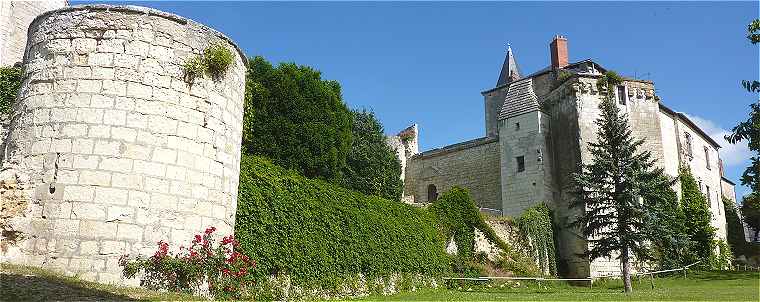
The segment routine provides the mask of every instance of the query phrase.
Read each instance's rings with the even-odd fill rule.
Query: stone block
[[[96,241],[84,241],[80,243],[80,254],[83,255],[94,255],[98,254],[99,248],[100,250],[99,243]]]
[[[123,172],[131,172],[132,168],[132,159],[120,158],[104,158],[100,160],[99,169],[108,171]]]
[[[108,125],[112,125],[121,126],[125,125],[126,119],[126,112],[122,110],[105,110],[103,123]]]
[[[95,190],[95,201],[106,204],[115,205],[123,205],[127,204],[128,196],[128,191],[124,189],[113,188],[105,187],[97,187]]]
[[[64,189],[64,199],[70,201],[82,201],[86,202],[93,201],[94,195],[94,188],[89,186],[79,186],[67,185]],[[69,205],[69,213],[71,207]]]
[[[142,188],[142,176],[138,174],[124,173],[113,173],[112,178],[112,186],[117,188],[138,189]]]
[[[127,250],[126,249],[126,242],[110,240],[106,240],[102,242],[102,244],[99,253],[103,255],[109,255],[111,254],[120,255],[124,254]]]
[[[110,172],[96,171],[89,171],[85,170],[80,172],[79,181],[80,184],[92,185],[105,186],[109,185],[111,176]]]
[[[108,206],[107,212],[106,221],[110,222],[114,222],[116,221],[120,222],[133,223],[135,219],[135,212],[134,208],[130,207],[120,206]]]
[[[142,239],[143,230],[141,226],[136,225],[132,224],[118,223],[118,226],[116,238],[118,240],[124,240],[132,242],[141,241]]]

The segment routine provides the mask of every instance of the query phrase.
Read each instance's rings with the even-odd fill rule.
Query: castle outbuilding
[[[568,54],[568,39],[557,35],[550,44],[550,66],[526,76],[519,69],[513,51],[509,46],[495,87],[484,91],[485,136],[452,145],[417,153],[418,134],[416,125],[403,131],[395,146],[404,167],[404,202],[425,204],[435,200],[439,193],[456,186],[467,188],[481,209],[498,215],[519,216],[524,209],[545,201],[555,212],[555,221],[562,227],[577,216],[577,210],[568,206],[572,199],[571,174],[583,163],[589,162],[592,157],[586,147],[588,143],[596,140],[598,127],[593,123],[600,115],[598,106],[608,93],[614,93],[618,107],[627,115],[634,136],[645,139],[642,149],[651,151],[658,166],[671,176],[678,176],[679,165],[689,166],[708,200],[712,215],[712,224],[717,230],[717,239],[726,240],[726,221],[721,196],[734,195],[734,184],[724,177],[718,144],[684,114],[666,107],[657,95],[653,81],[627,78],[613,91],[599,91],[596,83],[607,70],[601,64],[589,59],[571,63]],[[615,259],[598,259],[590,261],[577,256],[587,249],[587,242],[577,230],[563,227],[559,235],[559,267],[566,276],[580,277],[619,274],[619,265]],[[676,185],[675,190],[680,193],[680,187]]]

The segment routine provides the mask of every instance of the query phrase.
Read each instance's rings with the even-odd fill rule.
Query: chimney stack
[[[550,45],[551,57],[551,65],[553,70],[559,69],[563,68],[568,65],[568,59],[567,40],[564,36],[560,35],[556,35]]]

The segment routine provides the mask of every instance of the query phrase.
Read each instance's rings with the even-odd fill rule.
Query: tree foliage
[[[679,175],[681,188],[681,204],[685,218],[684,225],[686,233],[689,237],[691,254],[688,257],[687,261],[691,262],[702,261],[702,264],[708,264],[711,255],[715,247],[713,242],[715,235],[715,228],[711,226],[711,214],[709,206],[705,196],[700,190],[698,185],[691,172],[688,167],[681,167]]]
[[[243,125],[243,149],[245,153],[267,157],[280,166],[297,170],[307,177],[335,180],[339,178],[351,145],[351,113],[343,102],[339,83],[322,79],[320,72],[309,67],[288,63],[282,63],[275,67],[260,56],[249,60],[246,85],[245,110]]]
[[[732,251],[736,252],[736,255],[740,255],[745,252],[747,243],[745,237],[744,227],[740,218],[736,203],[729,199],[724,197],[722,200],[725,211],[727,235],[727,241]]]
[[[749,118],[745,121],[741,122],[731,130],[733,132],[724,138],[729,142],[734,144],[743,140],[747,140],[749,149],[755,153],[750,159],[750,166],[744,171],[740,180],[742,184],[748,186],[752,189],[753,193],[760,194],[760,153],[760,122],[760,99],[758,101],[750,105],[750,111]],[[755,19],[748,26],[748,39],[754,44],[760,43],[760,19]],[[760,83],[756,80],[751,81],[743,80],[742,85],[749,93],[760,93]]]
[[[754,237],[756,241],[760,232],[760,195],[756,193],[752,193],[744,197],[742,201],[741,212],[744,221],[754,232]]]
[[[668,269],[682,267],[686,264],[689,252],[689,238],[686,232],[684,224],[686,219],[682,208],[679,202],[677,194],[670,186],[657,188],[645,193],[644,200],[649,211],[650,218],[646,220],[649,222],[647,229],[650,233],[649,237],[652,244],[657,265],[663,269]]]
[[[347,188],[361,192],[365,194],[378,196],[392,200],[400,200],[403,188],[403,183],[400,178],[401,170],[401,165],[395,153],[386,142],[382,126],[371,111],[353,111],[352,143],[342,175],[341,185]]]
[[[654,160],[650,152],[638,150],[645,141],[633,137],[625,114],[621,113],[614,101],[613,88],[620,83],[620,77],[613,72],[607,72],[604,78],[598,82],[601,91],[608,90],[607,97],[598,105],[602,115],[595,122],[598,128],[597,141],[588,143],[588,149],[592,157],[592,163],[582,165],[580,171],[574,174],[577,197],[571,206],[583,208],[582,213],[573,224],[581,228],[583,234],[591,244],[585,255],[592,259],[616,255],[622,266],[625,291],[629,293],[632,289],[630,277],[630,262],[635,258],[641,261],[653,259],[650,250],[646,245],[649,233],[647,219],[651,218],[647,206],[649,202],[641,200],[650,196],[651,192],[670,185],[661,168],[654,168]]]
[[[0,114],[6,114],[10,113],[11,109],[21,85],[22,77],[22,70],[18,67],[0,67]]]

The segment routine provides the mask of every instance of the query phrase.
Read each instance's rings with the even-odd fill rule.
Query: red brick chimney
[[[568,59],[567,40],[564,36],[557,35],[550,44],[551,58],[551,63],[552,69],[559,69],[563,68],[568,65]]]

